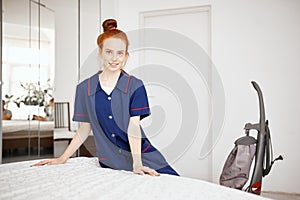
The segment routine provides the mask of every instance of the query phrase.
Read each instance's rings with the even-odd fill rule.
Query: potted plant
[[[39,106],[47,106],[48,104],[48,100],[52,98],[52,88],[49,83],[50,81],[49,79],[48,82],[47,86],[43,87],[43,88],[39,86],[39,84],[30,83],[26,83],[24,84],[20,83],[22,88],[24,89],[24,94],[18,97],[13,101],[17,106],[18,107],[20,107],[22,102],[24,105]]]
[[[7,100],[4,100],[5,104],[5,107],[3,108],[8,109],[8,104],[13,101],[12,100],[13,95],[5,94],[5,99]]]

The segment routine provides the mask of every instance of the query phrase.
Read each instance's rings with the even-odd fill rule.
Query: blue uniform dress
[[[78,85],[76,89],[75,105],[73,121],[84,122],[88,122],[91,124],[98,156],[99,162],[102,167],[122,170],[133,171],[132,164],[133,164],[127,132],[130,117],[134,116],[138,116],[142,119],[150,115],[150,110],[146,91],[143,82],[135,77],[130,75],[123,71],[121,71],[118,81],[111,94],[106,94],[102,89],[99,80],[99,74],[100,72],[85,80]],[[146,136],[142,128],[140,126],[142,135],[141,147],[142,159],[143,165],[155,169],[157,172],[166,174],[179,175],[167,162],[163,156],[150,142]]]

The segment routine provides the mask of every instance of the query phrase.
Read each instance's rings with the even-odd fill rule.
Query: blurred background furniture
[[[75,132],[71,131],[70,120],[70,111],[69,102],[55,102],[54,105],[54,133],[53,137],[54,149],[54,157],[59,157],[65,150],[71,141],[75,134]]]
[[[15,161],[21,161],[31,159],[35,159],[41,155],[46,154],[53,154],[53,137],[54,121],[21,120],[3,120],[2,123],[3,152],[2,153],[3,159],[3,163],[8,162]]]
[[[55,102],[54,105],[54,122],[55,120],[54,135],[53,137],[54,141],[54,157],[59,157],[65,150],[70,143],[76,133],[76,130],[72,130],[71,128],[70,113],[70,107],[69,102]],[[91,157],[96,156],[96,150],[92,133],[90,135],[83,144],[73,156],[84,156]]]

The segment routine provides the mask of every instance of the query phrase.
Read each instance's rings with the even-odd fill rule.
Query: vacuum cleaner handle
[[[250,185],[249,192],[260,195],[262,184],[262,179],[264,171],[264,165],[263,167],[265,153],[266,135],[266,130],[265,113],[263,97],[262,92],[259,86],[256,82],[253,81],[251,82],[256,91],[257,91],[259,100],[260,118],[258,126],[257,142],[256,149],[256,156],[254,168],[252,178],[250,182]]]
[[[281,155],[273,161],[273,155],[271,142],[270,135],[270,131],[268,125],[268,121],[265,120],[265,111],[263,97],[262,92],[259,86],[256,82],[253,81],[251,82],[258,94],[260,113],[260,119],[258,124],[246,124],[246,129],[255,129],[258,131],[257,138],[255,165],[254,164],[253,174],[251,179],[249,188],[248,192],[254,193],[259,195],[261,193],[262,183],[262,177],[267,175],[270,171],[273,164],[276,160],[282,160],[283,158]],[[264,162],[266,167],[264,170]]]
[[[264,104],[263,95],[261,90],[258,84],[254,81],[251,82],[256,91],[257,91],[259,100],[260,115],[260,119],[259,124],[262,125],[264,126],[259,128],[262,128],[259,130],[265,130],[265,111]]]

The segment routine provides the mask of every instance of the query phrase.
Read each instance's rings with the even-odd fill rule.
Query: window
[[[12,100],[24,94],[24,89],[20,84],[32,84],[42,89],[53,85],[54,75],[54,31],[49,29],[42,29],[41,31],[40,42],[36,36],[34,36],[30,39],[28,37],[29,28],[14,24],[10,24],[4,23],[4,30],[5,28],[3,39],[3,78],[3,88],[2,93],[3,97],[7,94],[9,95],[13,95]],[[19,109],[16,104],[11,101],[7,106],[13,112],[13,119],[27,119],[29,114],[27,106],[21,105]],[[39,111],[38,109],[31,112],[41,112],[38,114],[43,115],[43,108]]]

